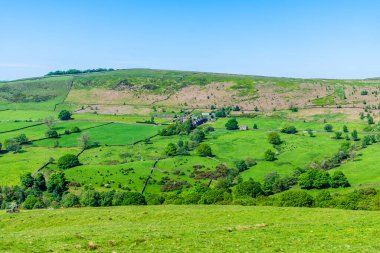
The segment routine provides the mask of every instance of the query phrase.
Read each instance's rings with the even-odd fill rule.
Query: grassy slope
[[[96,252],[256,252],[380,252],[380,245],[378,235],[380,227],[380,217],[378,212],[350,211],[327,209],[284,208],[261,207],[223,206],[151,206],[132,207],[92,208],[24,211],[19,214],[0,214],[0,252],[89,252],[88,243],[93,241],[97,246]],[[262,228],[259,224],[265,224]]]

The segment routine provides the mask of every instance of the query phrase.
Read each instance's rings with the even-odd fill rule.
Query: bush
[[[285,126],[283,127],[282,127],[280,131],[283,133],[292,134],[293,134],[297,133],[297,129],[293,126]]]
[[[58,166],[59,168],[64,170],[67,169],[80,165],[80,163],[77,156],[72,154],[66,154],[58,159]]]
[[[173,156],[177,155],[177,146],[173,143],[169,143],[165,149],[165,151],[164,151],[167,156]]]
[[[70,120],[72,115],[71,112],[70,112],[66,110],[63,110],[59,113],[58,118],[61,120]]]
[[[331,124],[327,124],[324,126],[324,130],[327,132],[332,132],[333,130],[333,126]]]
[[[332,176],[331,179],[331,187],[335,188],[342,187],[349,187],[350,185],[347,178],[346,177],[342,171],[335,171]]]
[[[201,204],[215,204],[219,202],[221,202],[225,200],[225,191],[222,189],[210,189],[203,193],[203,194],[199,202]]]
[[[303,189],[314,189],[312,188],[321,189],[330,187],[331,183],[331,179],[330,176],[327,172],[320,170],[312,169],[300,175],[298,179],[298,183],[302,190]]]
[[[70,129],[70,133],[77,133],[81,132],[80,128],[76,126]]]
[[[100,206],[112,206],[112,203],[115,192],[114,190],[110,190],[112,191],[101,192],[100,195],[100,200],[99,202]]]
[[[117,192],[114,196],[113,201],[113,205],[117,206],[122,205],[146,205],[146,201],[144,196],[140,193],[136,192]]]
[[[271,144],[276,145],[280,145],[282,142],[279,134],[275,132],[271,132],[269,133],[268,134],[268,142]]]
[[[329,191],[325,190],[322,190],[316,195],[315,200],[315,206],[318,207],[325,208],[332,207],[333,203],[333,199]]]
[[[100,205],[100,195],[97,191],[90,189],[91,190],[86,190],[81,193],[80,198],[80,204],[83,206],[88,206],[95,207]]]
[[[66,208],[73,207],[79,205],[79,197],[74,194],[70,193],[66,193],[68,194],[64,194],[61,201],[62,206]]]
[[[38,201],[39,201],[39,198],[33,195],[28,195],[23,204],[23,208],[28,209],[33,209],[33,208]]]
[[[235,130],[239,129],[238,123],[236,119],[234,118],[230,119],[229,119],[225,125],[226,129],[229,130]]]
[[[53,130],[50,130],[46,132],[45,135],[47,138],[57,138],[59,137],[59,133],[58,135],[57,131]]]
[[[299,207],[312,207],[314,202],[313,197],[304,191],[300,190],[291,190],[283,193],[280,197],[280,206]]]
[[[242,182],[237,185],[235,189],[235,192],[236,196],[242,197],[243,196],[249,196],[253,198],[255,198],[258,196],[263,195],[264,192],[263,191],[259,182],[255,182],[251,177],[248,181]]]
[[[197,154],[201,156],[212,156],[212,152],[211,148],[208,144],[202,143],[201,146],[200,144],[196,150]]]
[[[240,171],[238,172],[242,172],[248,169],[248,166],[244,160],[238,160],[240,161],[236,161],[235,164],[236,168]]]
[[[270,149],[266,151],[264,155],[266,161],[273,161],[277,158],[275,158],[275,153],[271,150]]]

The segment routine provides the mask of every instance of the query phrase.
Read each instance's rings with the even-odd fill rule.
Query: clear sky
[[[62,1],[42,0],[0,0],[0,80],[5,80],[42,75],[52,70],[75,68],[82,69],[102,67],[111,68],[150,68],[204,71],[292,77],[348,78],[380,77],[380,0],[374,0],[228,0],[149,0],[66,0]]]

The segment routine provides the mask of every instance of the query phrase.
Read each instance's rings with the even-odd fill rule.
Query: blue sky
[[[0,0],[0,80],[5,80],[42,75],[53,70],[75,68],[82,69],[102,67],[111,68],[155,68],[250,74],[273,76],[339,78],[363,78],[380,76],[380,1],[360,0],[354,1],[344,0],[235,0],[225,1],[221,0],[155,1],[134,0],[126,1],[70,0],[60,1],[38,0],[34,1]]]

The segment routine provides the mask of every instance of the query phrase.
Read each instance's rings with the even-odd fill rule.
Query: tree
[[[146,201],[145,196],[138,192],[117,192],[114,196],[113,201],[113,205],[117,206],[124,205],[146,205]]]
[[[20,144],[27,143],[28,141],[28,139],[25,134],[21,134],[16,137],[15,138],[16,141]]]
[[[194,130],[194,131],[190,137],[190,139],[199,143],[203,141],[205,138],[205,134],[202,130],[198,129]]]
[[[32,187],[34,182],[34,178],[32,176],[30,172],[26,173],[25,173],[20,176],[20,179],[21,185],[27,188]]]
[[[33,208],[39,200],[39,198],[33,195],[28,195],[23,204],[23,207],[26,209],[33,209]]]
[[[348,133],[348,129],[346,125],[343,126],[343,131],[344,133]]]
[[[82,149],[85,149],[83,150],[90,148],[92,146],[91,142],[91,138],[88,133],[85,133],[81,135],[80,142]]]
[[[46,124],[49,129],[50,130],[51,130],[53,126],[54,120],[52,116],[50,116],[44,119],[44,123]]]
[[[66,193],[68,194],[64,194],[61,201],[62,206],[66,208],[73,207],[77,205],[79,205],[79,197],[74,194],[70,193]]]
[[[357,130],[353,130],[351,134],[352,137],[354,141],[360,140],[358,138],[358,134]]]
[[[280,197],[280,206],[302,207],[312,207],[314,202],[313,197],[304,191],[298,190],[291,190],[283,193]]]
[[[253,129],[258,129],[258,127],[256,123],[253,125]]]
[[[251,177],[248,181],[242,182],[236,185],[235,194],[238,196],[249,196],[253,198],[263,195],[264,192],[263,191],[259,182],[255,182]]]
[[[368,118],[367,116],[367,121],[369,125],[374,124],[374,120],[370,115]]]
[[[300,187],[300,188],[305,189],[314,189],[312,188],[321,189],[330,187],[331,183],[331,179],[330,175],[326,172],[321,170],[312,169],[300,175],[298,179],[298,183]]]
[[[275,132],[272,132],[268,133],[268,142],[274,145],[280,145],[282,142],[279,134]]]
[[[275,158],[275,153],[271,150],[269,149],[265,152],[264,157],[265,155],[265,160],[268,161],[273,161],[277,158]]]
[[[199,145],[196,151],[198,155],[203,156],[212,156],[212,151],[210,146],[204,143],[200,144],[202,145]]]
[[[335,138],[338,139],[342,139],[342,132],[335,132]]]
[[[226,129],[229,130],[235,130],[239,129],[238,122],[235,118],[230,118],[232,119],[229,119],[225,125]]]
[[[90,206],[94,207],[99,206],[100,200],[100,193],[92,189],[88,189],[88,190],[83,191],[80,196],[80,200],[79,201],[82,206]]]
[[[58,198],[63,195],[64,192],[68,190],[67,184],[69,183],[67,182],[64,174],[63,171],[59,171],[50,175],[47,186],[47,191],[51,193],[57,198]]]
[[[244,160],[238,160],[240,161],[236,161],[235,164],[236,168],[241,172],[247,170],[248,168],[248,166]]]
[[[63,110],[59,113],[58,118],[61,120],[70,120],[72,115],[71,112],[70,112],[67,110]]]
[[[34,186],[40,191],[45,191],[47,190],[46,181],[44,175],[41,173],[39,173],[35,176],[34,181]]]
[[[326,124],[324,127],[324,130],[327,132],[332,132],[333,128],[334,127],[330,124]]]
[[[46,137],[49,138],[58,138],[59,136],[59,135],[56,130],[48,130],[45,134]]]
[[[63,170],[68,169],[73,167],[81,165],[80,164],[80,163],[77,156],[72,154],[66,154],[59,158],[57,163],[59,168]]]
[[[283,133],[292,134],[293,134],[297,133],[297,129],[293,126],[286,126],[288,125],[284,126],[279,130]]]
[[[4,148],[9,151],[11,151],[15,153],[21,150],[21,146],[19,142],[17,140],[13,139],[6,139],[4,142]]]
[[[335,171],[332,176],[331,179],[331,185],[333,188],[344,187],[349,187],[350,185],[347,178],[346,177],[342,171]]]
[[[177,155],[177,146],[173,143],[169,143],[165,149],[165,154],[168,156],[173,156]]]

